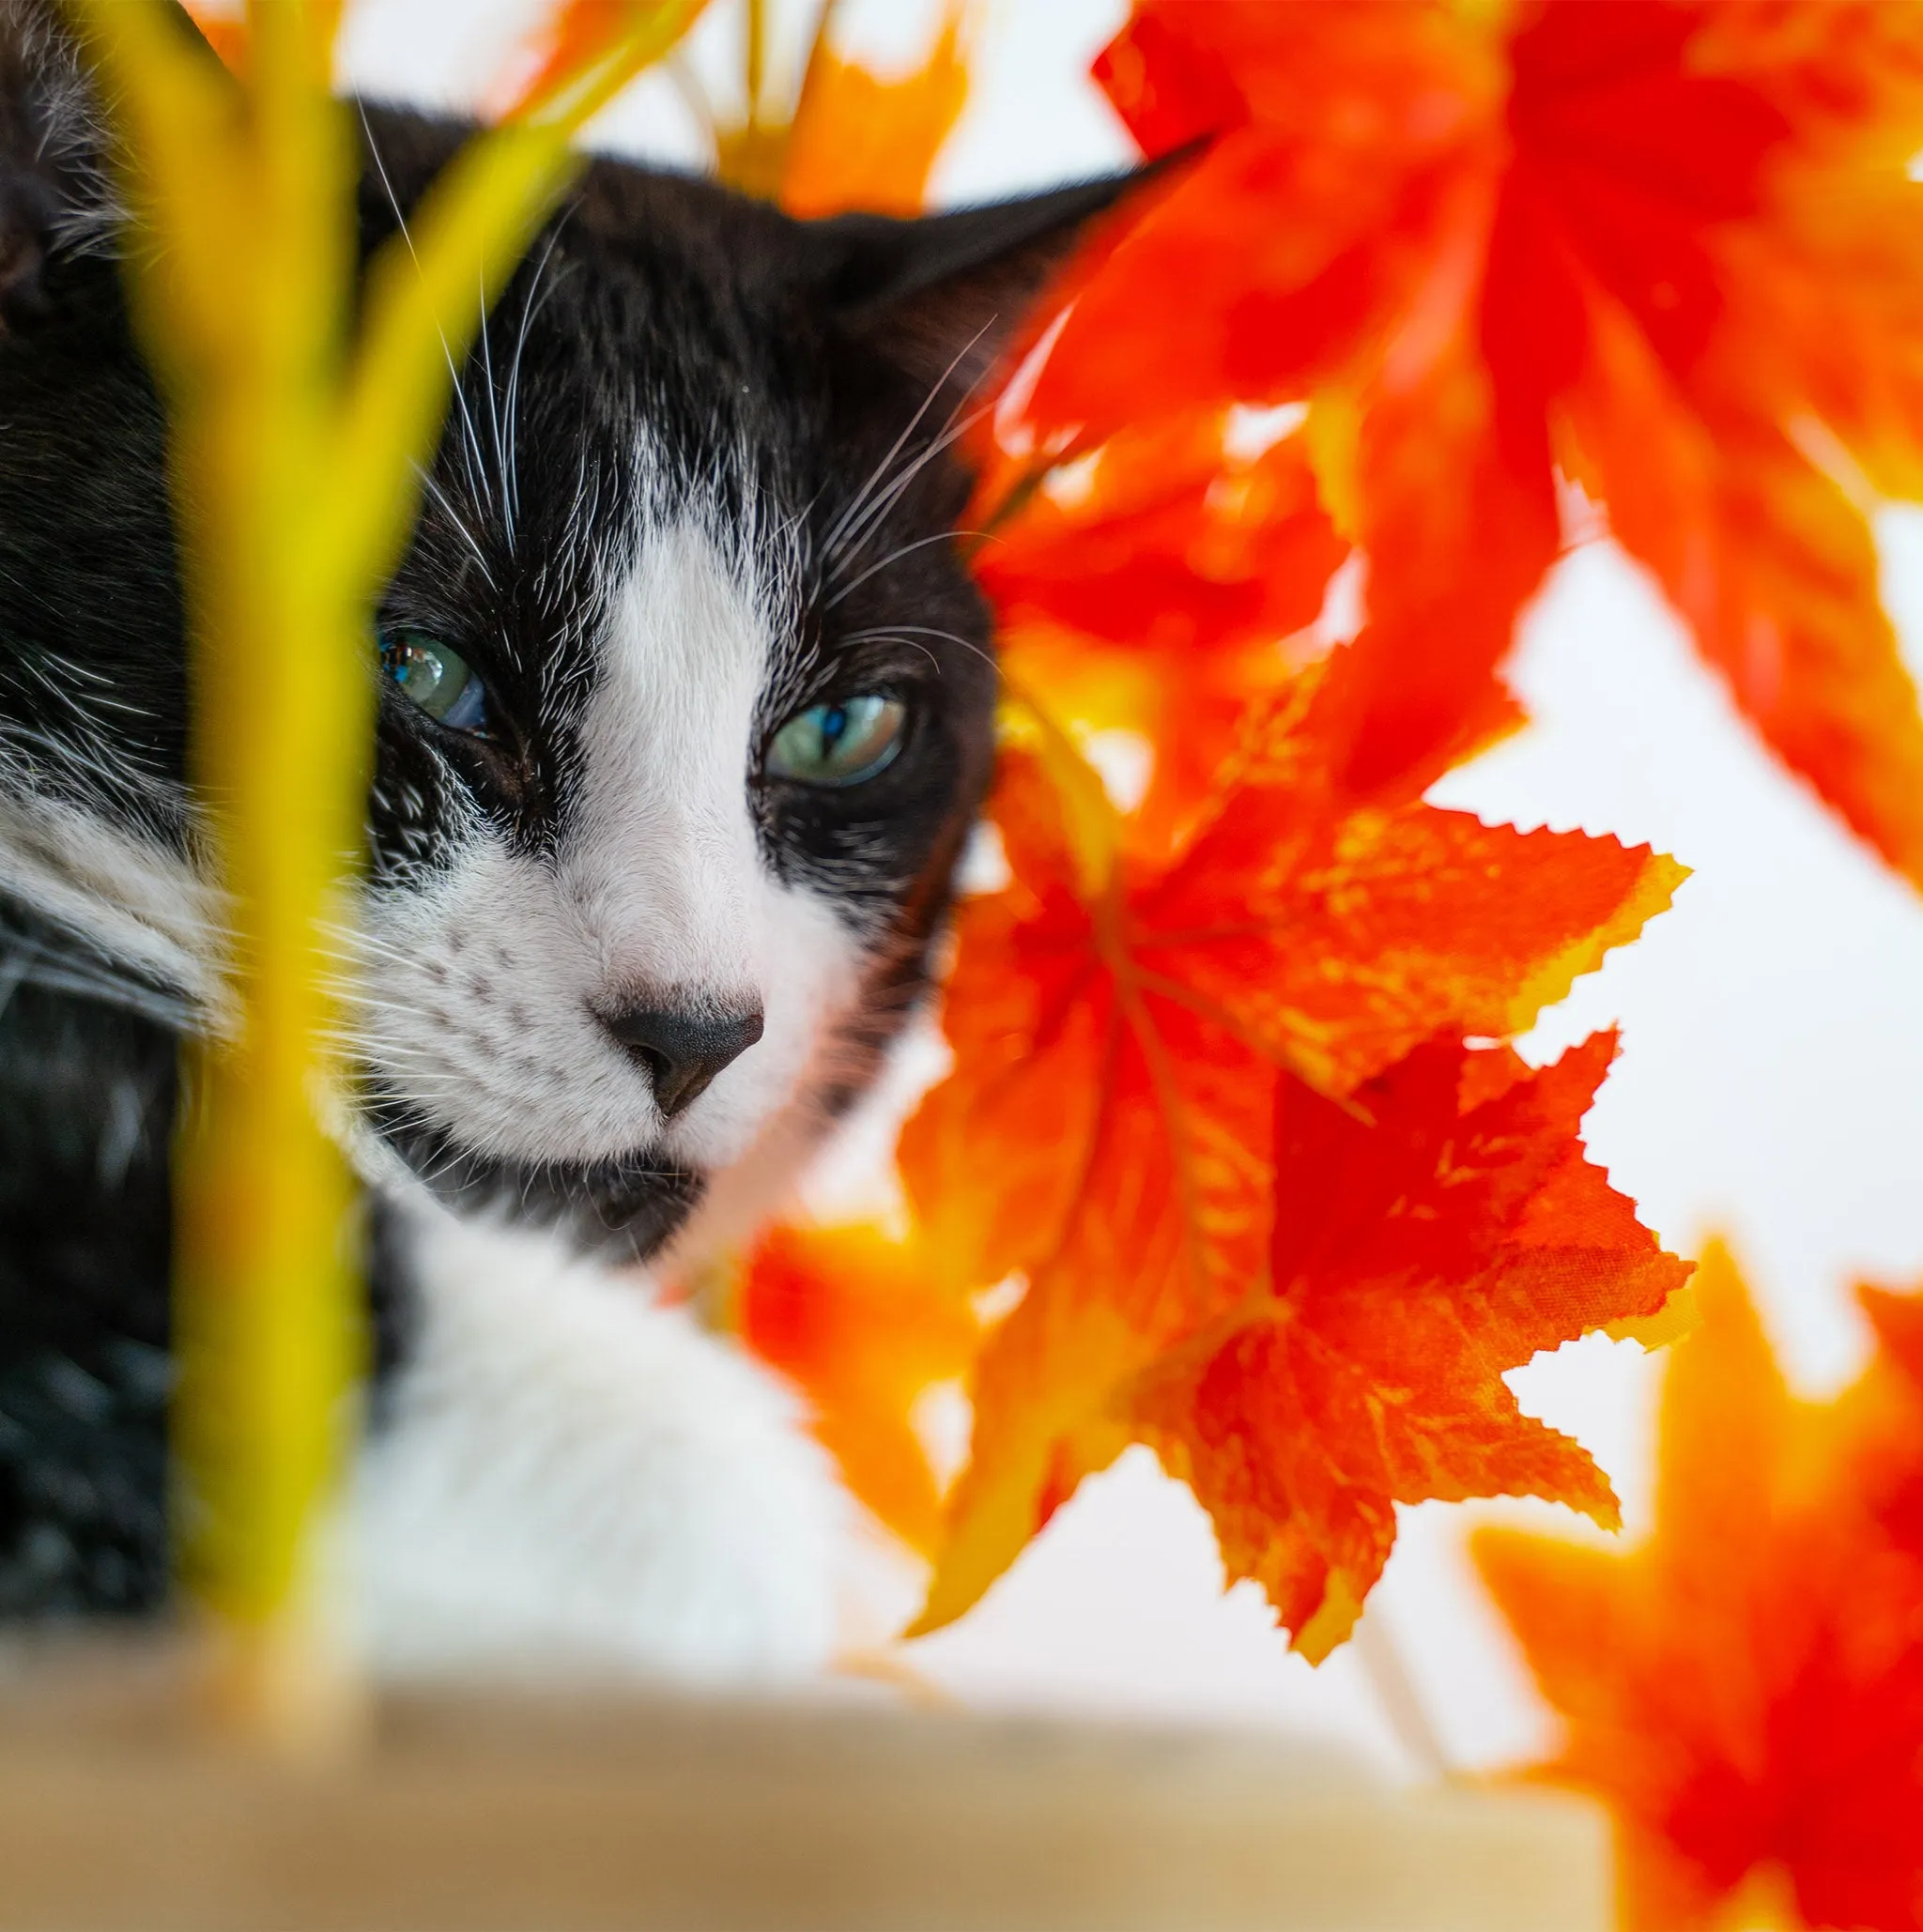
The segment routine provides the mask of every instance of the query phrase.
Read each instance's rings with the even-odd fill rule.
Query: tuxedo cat
[[[1108,181],[913,222],[854,217],[808,224],[699,180],[594,160],[487,317],[367,655],[380,689],[368,866],[355,928],[340,939],[352,1081],[339,1129],[366,1188],[378,1368],[352,1508],[360,1612],[376,1656],[398,1670],[569,1661],[729,1677],[808,1666],[829,1647],[839,1495],[789,1392],[658,1291],[743,1240],[863,1089],[917,997],[992,756],[990,623],[952,538],[968,486],[956,437],[1025,301],[1119,186]],[[183,1043],[217,1011],[221,906],[201,867],[183,774],[188,697],[163,413],[128,320],[115,256],[123,223],[91,80],[44,0],[0,0],[0,1616],[149,1611],[164,1602],[170,1149]],[[392,236],[467,130],[371,106],[362,113],[362,254]]]

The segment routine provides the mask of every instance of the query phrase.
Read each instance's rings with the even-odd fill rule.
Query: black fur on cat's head
[[[1025,303],[1124,183],[1110,180],[912,222],[859,216],[808,223],[702,181],[595,159],[493,305],[425,481],[418,527],[378,611],[379,712],[367,874],[348,976],[364,1167],[405,1167],[451,1200],[561,1220],[642,1255],[675,1236],[700,1200],[710,1234],[751,1220],[871,1072],[915,996],[992,760],[991,624],[952,529],[970,492],[960,437]],[[106,150],[87,77],[44,0],[0,0],[0,892],[53,923],[144,1011],[208,1000],[219,909],[190,865],[186,654],[166,487],[166,422],[122,299]],[[370,106],[359,207],[362,258],[392,238],[469,129]]]

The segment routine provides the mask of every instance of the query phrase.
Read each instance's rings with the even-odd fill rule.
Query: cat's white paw
[[[412,1271],[421,1284],[420,1321],[411,1358],[387,1398],[358,1473],[354,1517],[357,1621],[377,1671],[391,1676],[477,1674],[549,1677],[596,1669],[711,1682],[792,1677],[823,1664],[834,1641],[834,1564],[845,1499],[788,1390],[731,1346],[701,1330],[683,1311],[654,1305],[643,1284],[572,1257],[548,1237],[423,1210],[416,1217]]]

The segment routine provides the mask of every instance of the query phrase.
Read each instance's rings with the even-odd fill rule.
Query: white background
[[[1803,790],[1775,768],[1738,725],[1649,581],[1605,543],[1575,553],[1560,567],[1526,621],[1513,673],[1536,719],[1524,735],[1448,779],[1435,797],[1495,820],[1609,832],[1670,851],[1695,869],[1671,912],[1543,1020],[1532,1054],[1620,1022],[1624,1052],[1586,1126],[1591,1150],[1669,1244],[1687,1253],[1716,1230],[1732,1239],[1797,1385],[1826,1392],[1854,1372],[1865,1342],[1846,1293],[1851,1280],[1923,1281],[1923,902],[1853,844]],[[1441,1754],[1459,1766],[1495,1763],[1543,1745],[1546,1724],[1460,1554],[1467,1526],[1494,1517],[1584,1532],[1567,1511],[1541,1505],[1429,1506],[1403,1512],[1401,1542],[1363,1625],[1373,1637],[1314,1672],[1287,1654],[1252,1587],[1225,1594],[1207,1523],[1140,1451],[1084,1491],[968,1620],[906,1653],[925,1680],[971,1701],[1205,1715],[1322,1732],[1405,1774],[1423,1768],[1407,1716],[1398,1731],[1377,1689],[1399,1655]],[[1124,13],[1118,0],[990,0],[971,106],[936,179],[941,200],[979,199],[1110,167],[1131,153],[1085,68]],[[360,0],[346,43],[349,78],[370,91],[454,104],[473,98],[499,70],[524,0]],[[1513,1377],[1527,1407],[1583,1440],[1616,1480],[1632,1537],[1648,1522],[1652,1405],[1659,1370],[1636,1348],[1592,1338]],[[696,126],[669,86],[651,78],[596,129],[598,145],[698,161]],[[1881,521],[1888,599],[1915,663],[1923,662],[1923,514],[1893,509]],[[850,0],[842,38],[879,64],[910,59],[931,34],[926,0]],[[718,0],[694,52],[698,69],[726,75],[732,9]],[[805,6],[782,12],[792,43]]]

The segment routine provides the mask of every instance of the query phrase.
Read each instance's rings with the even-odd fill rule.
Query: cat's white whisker
[[[517,419],[522,360],[532,325],[546,304],[550,291],[546,280],[566,220],[565,211],[550,230],[531,270],[512,353],[504,407],[507,441],[505,483],[510,517],[520,515],[517,437]]]
[[[827,547],[827,582],[836,583],[927,467],[952,449],[994,406],[987,403],[963,415],[966,396],[956,406],[942,429],[873,499],[858,524]]]
[[[873,491],[883,485],[891,466],[909,442],[930,409],[944,391],[953,375],[986,332],[987,325],[956,352],[872,472],[823,537],[823,551],[832,559],[851,520],[864,512]]]
[[[474,557],[484,577],[491,589],[496,589],[492,565],[485,548],[472,529],[455,508],[439,483],[427,468],[417,466],[416,474],[423,488],[434,500],[456,534],[462,538]]]
[[[977,531],[946,529],[903,543],[842,585],[824,600],[824,608],[833,608],[857,589],[905,558],[932,544],[952,544],[956,538],[977,537],[984,533]]]

